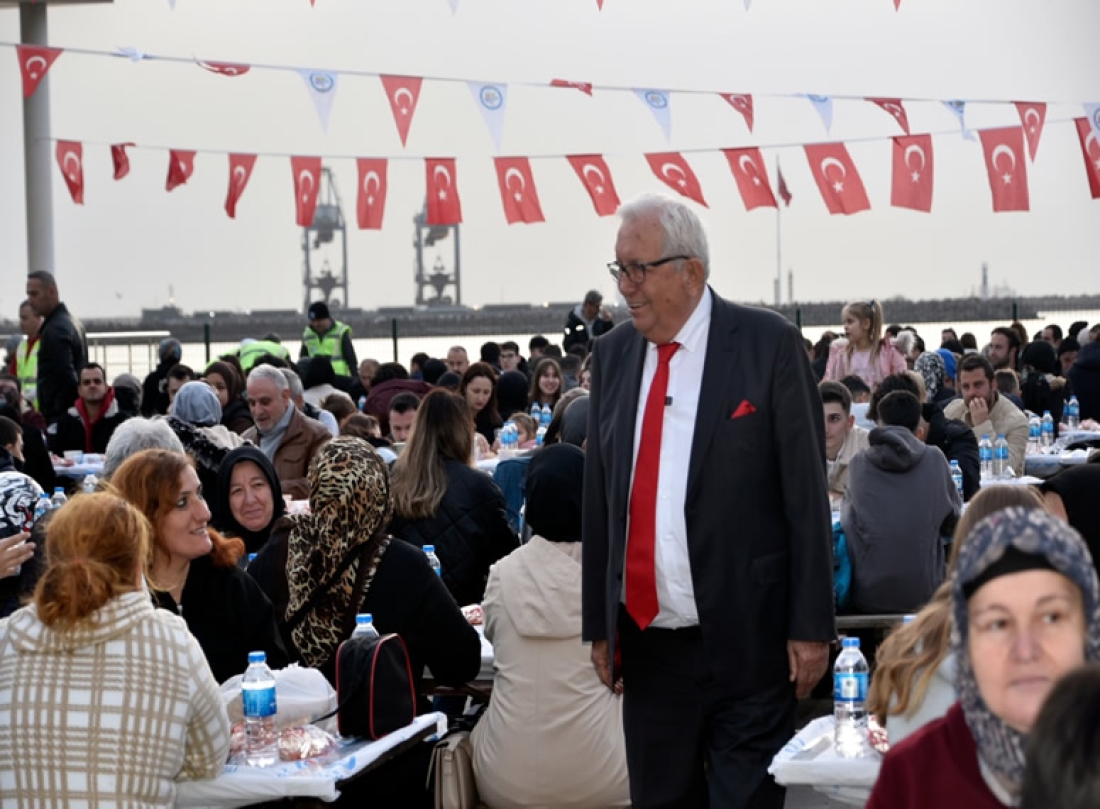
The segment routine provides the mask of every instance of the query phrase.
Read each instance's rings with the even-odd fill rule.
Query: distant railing
[[[94,332],[86,334],[90,361],[104,366],[106,378],[111,379],[119,373],[133,373],[135,366],[135,353],[145,356],[138,364],[139,370],[156,367],[158,345],[161,340],[172,335],[168,330],[113,332]]]

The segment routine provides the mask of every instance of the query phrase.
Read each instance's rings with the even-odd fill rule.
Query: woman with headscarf
[[[591,664],[589,649],[581,640],[581,509],[585,453],[570,444],[557,444],[543,448],[532,458],[527,478],[527,520],[535,533],[529,542],[492,566],[484,600],[485,634],[494,646],[496,676],[489,709],[473,731],[474,768],[480,797],[492,807],[545,806],[565,807],[630,806],[620,698],[603,686]]]
[[[221,424],[236,434],[241,434],[254,425],[248,406],[243,397],[245,385],[241,372],[229,362],[219,360],[208,365],[202,379],[214,389],[222,409]]]
[[[426,665],[437,682],[458,687],[475,677],[480,667],[480,640],[418,548],[383,533],[392,512],[388,466],[370,445],[358,438],[339,436],[321,447],[307,470],[311,513],[294,515],[283,521],[248,570],[274,603],[283,637],[304,664],[321,670],[334,683],[336,647],[351,635],[357,612],[371,613],[379,633],[399,633],[407,646],[414,678],[419,686]]]
[[[944,403],[954,398],[956,392],[946,386],[946,368],[943,357],[937,351],[926,351],[919,356],[914,363],[914,370],[921,374],[925,385],[927,401],[939,405],[941,409]]]
[[[148,574],[159,606],[183,617],[202,649],[216,679],[221,682],[247,669],[249,651],[265,650],[269,667],[276,669],[287,666],[289,659],[278,630],[272,605],[254,581],[236,564],[244,551],[243,543],[236,539],[226,539],[207,527],[210,513],[203,498],[200,482],[190,458],[177,452],[152,448],[132,455],[112,474],[111,485],[128,501],[137,507],[152,525],[152,551]]]
[[[217,499],[213,505],[213,525],[229,538],[236,537],[244,542],[246,554],[257,553],[267,541],[274,525],[285,514],[286,508],[280,483],[273,465],[264,453],[256,447],[242,446],[228,453],[219,468],[217,482]]]
[[[1059,678],[1086,661],[1100,660],[1100,583],[1080,534],[1060,519],[1037,509],[1010,508],[987,517],[975,527],[959,554],[952,593],[952,649],[955,657],[958,700],[943,718],[929,724],[887,753],[867,809],[954,809],[1000,809],[1017,804],[1021,792],[1026,738],[1045,698]]]

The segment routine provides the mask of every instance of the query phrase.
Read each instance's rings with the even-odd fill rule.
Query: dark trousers
[[[738,695],[712,675],[698,627],[677,630],[639,629],[623,609],[619,620],[624,688],[623,717],[631,796],[635,809],[654,807],[712,807],[716,809],[783,809],[785,792],[766,771],[772,759],[794,733],[795,702],[793,684],[784,682],[750,696]]]

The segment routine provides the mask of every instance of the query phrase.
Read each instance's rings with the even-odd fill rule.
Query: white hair
[[[904,357],[908,357],[912,352],[915,345],[917,335],[911,330],[901,330],[893,340],[893,345]]]
[[[303,385],[299,376],[296,372],[288,368],[278,369],[285,380],[290,391],[292,399],[297,400],[301,399],[304,395],[304,390]]]
[[[148,449],[163,449],[183,454],[185,451],[180,440],[164,419],[130,418],[116,428],[108,442],[104,458],[102,477],[107,480],[127,458],[136,453]]]
[[[702,221],[689,206],[667,195],[647,193],[621,205],[617,212],[622,222],[627,223],[653,215],[657,216],[663,231],[663,255],[687,255],[701,260],[704,271],[704,280],[709,279],[710,270],[708,241]]]
[[[289,388],[289,384],[286,377],[276,367],[266,364],[262,364],[253,368],[248,374],[247,383],[250,384],[255,380],[266,380],[274,384],[280,394]]]

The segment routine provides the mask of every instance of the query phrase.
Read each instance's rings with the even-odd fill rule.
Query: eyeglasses
[[[610,262],[607,266],[612,277],[618,282],[624,277],[634,284],[642,284],[645,280],[647,272],[652,269],[673,261],[690,259],[692,257],[685,255],[676,255],[659,259],[648,263],[634,262],[625,265],[617,261]]]

